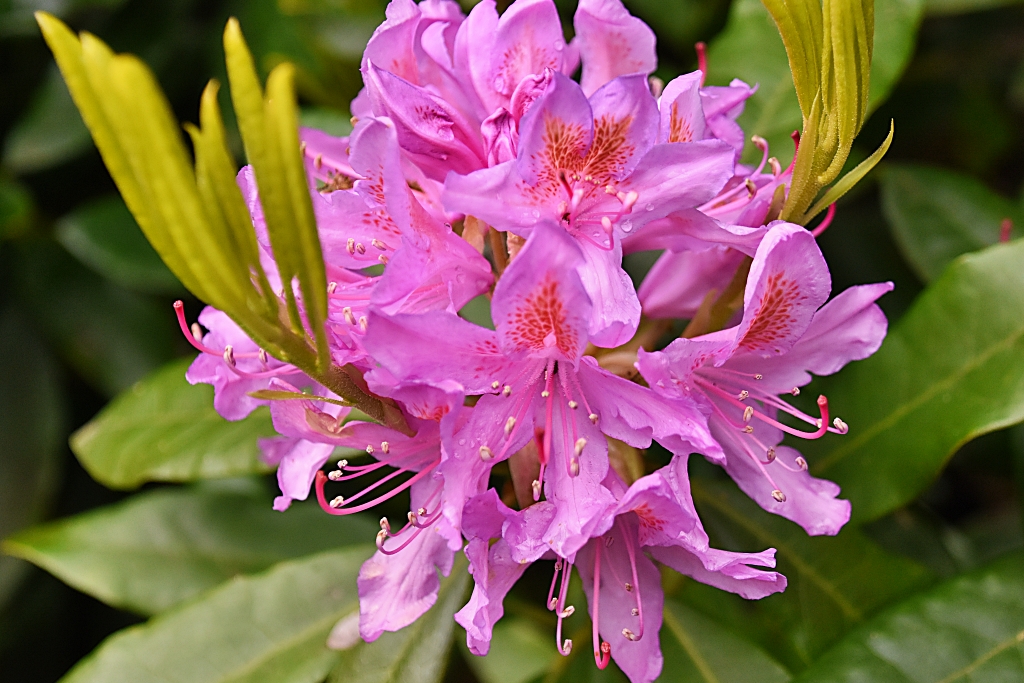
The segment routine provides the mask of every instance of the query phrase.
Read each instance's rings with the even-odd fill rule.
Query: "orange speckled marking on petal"
[[[542,351],[554,347],[567,357],[574,358],[578,352],[577,340],[573,330],[568,327],[566,308],[559,291],[559,283],[548,276],[529,295],[522,299],[509,317],[509,338],[512,343],[520,347],[535,351]]]
[[[693,140],[693,132],[689,122],[679,114],[679,110],[678,103],[673,103],[671,109],[669,137],[668,143],[689,142]]]
[[[627,135],[634,117],[615,118],[605,114],[595,121],[594,134],[589,149],[584,153],[587,143],[585,130],[579,124],[571,124],[552,116],[546,115],[544,121],[544,133],[542,139],[543,148],[531,158],[538,171],[537,182],[522,189],[537,201],[566,195],[559,174],[576,175],[589,180],[590,191],[603,191],[603,187],[624,167],[635,150],[634,146],[628,143]]]
[[[665,521],[658,517],[650,507],[645,502],[632,510],[638,517],[643,528],[649,531],[662,531],[665,526]]]
[[[788,336],[795,319],[793,312],[795,305],[806,299],[795,280],[787,279],[784,272],[777,272],[769,276],[756,313],[750,326],[739,343],[740,348],[757,349],[769,347]]]

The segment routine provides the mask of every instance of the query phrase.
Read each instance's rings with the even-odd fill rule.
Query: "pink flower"
[[[630,279],[621,268],[622,238],[676,211],[689,210],[712,198],[731,176],[733,152],[727,145],[713,140],[682,144],[656,144],[660,115],[643,75],[622,76],[601,87],[588,99],[579,85],[554,72],[546,89],[521,120],[516,159],[463,176],[452,173],[446,181],[443,199],[446,209],[474,216],[499,229],[527,236],[539,220],[557,221],[578,243],[586,261],[579,274],[593,305],[588,330],[593,344],[612,347],[625,343],[635,332],[641,309]]]
[[[800,226],[778,222],[771,225],[754,258],[747,281],[742,321],[735,327],[691,339],[676,339],[665,350],[651,353],[640,352],[637,367],[654,390],[668,397],[694,399],[712,413],[708,425],[724,451],[724,457],[706,456],[721,465],[754,500],[765,509],[797,522],[810,534],[835,535],[850,517],[850,502],[836,499],[840,489],[835,484],[809,476],[805,460],[792,448],[778,446],[784,433],[805,438],[819,438],[828,431],[844,434],[848,428],[838,417],[830,427],[825,397],[817,399],[822,419],[812,418],[783,401],[778,394],[794,394],[816,374],[825,375],[836,372],[848,362],[868,357],[879,347],[886,333],[886,319],[874,301],[892,288],[891,282],[850,288],[825,305],[831,286],[828,269],[812,235]],[[813,432],[803,432],[776,420],[779,410],[811,425]]]
[[[543,541],[559,554],[570,555],[585,543],[596,520],[614,500],[601,484],[608,471],[606,435],[644,449],[655,439],[673,452],[716,451],[717,445],[702,428],[704,418],[689,401],[663,398],[646,388],[602,370],[592,358],[583,356],[591,305],[577,272],[584,259],[575,242],[558,226],[541,222],[498,283],[491,303],[496,330],[478,327],[447,312],[386,316],[372,314],[365,344],[385,372],[373,371],[366,376],[371,385],[401,401],[408,390],[419,392],[427,384],[459,397],[448,404],[459,408],[441,421],[445,444],[439,471],[445,479],[445,514],[453,528],[461,528],[464,501],[486,490],[490,468],[537,438],[538,457],[532,477],[534,501],[543,496],[555,506]],[[480,396],[473,408],[462,408],[464,395]],[[382,378],[394,383],[391,388],[374,384]]]
[[[677,455],[669,465],[627,486],[615,472],[610,470],[603,484],[617,501],[606,509],[588,541],[573,555],[554,554],[555,568],[546,606],[557,614],[556,647],[566,655],[574,644],[562,638],[562,620],[575,611],[566,602],[569,579],[574,566],[581,576],[592,619],[594,656],[598,667],[605,668],[611,656],[633,683],[654,681],[661,672],[662,659],[658,638],[663,600],[660,575],[651,557],[697,580],[754,600],[785,589],[785,577],[755,566],[775,567],[774,549],[758,553],[735,553],[711,548],[690,497],[685,455]],[[491,489],[467,502],[465,532],[470,541],[465,550],[476,585],[469,602],[455,617],[467,629],[467,645],[474,654],[486,655],[494,623],[503,615],[502,599],[530,562],[553,556],[537,539],[552,505],[544,501],[520,511],[508,509]]]

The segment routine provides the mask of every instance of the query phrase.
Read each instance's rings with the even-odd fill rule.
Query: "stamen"
[[[752,419],[754,412],[753,406],[747,406],[743,412],[743,421],[748,422]]]
[[[221,355],[220,353],[207,347],[198,341],[199,335],[194,335],[186,323],[184,313],[182,300],[174,301],[173,306],[181,329],[188,342],[199,351],[205,353],[213,355]]]
[[[834,218],[836,211],[836,204],[832,203],[828,208],[825,216],[819,225],[814,228],[811,232],[815,238],[819,237],[831,224]]]
[[[505,424],[504,429],[504,435],[507,440],[509,438],[516,424],[516,418],[513,416],[509,416]]]
[[[532,487],[533,499],[535,502],[539,501],[541,492],[541,482],[538,480],[534,480],[532,483]]]
[[[497,381],[493,381],[491,385],[492,389],[498,390],[500,386],[500,382]]]
[[[779,489],[776,489],[771,492],[772,497],[779,503],[784,503],[787,499],[785,494]]]
[[[563,610],[559,613],[559,617],[564,619],[569,617],[574,614],[575,610],[574,606],[570,605]]]
[[[589,413],[588,418],[595,426],[598,422],[598,415],[594,413]]]
[[[341,470],[334,470],[329,472],[327,476],[332,481],[340,481],[343,475]]]
[[[358,321],[360,329],[365,332],[367,329],[368,324],[368,320],[366,316],[361,316]]]
[[[838,417],[834,417],[833,424],[836,430],[841,434],[846,434],[849,430],[849,426],[841,419]]]
[[[382,251],[387,249],[387,246],[381,241],[375,238],[374,237],[371,241],[372,246]]]
[[[355,246],[355,242],[354,238],[348,238],[346,245],[346,250],[350,255],[354,255],[355,251],[354,244]]]
[[[745,390],[741,390],[737,397],[739,401],[743,401],[749,398],[749,391]]]
[[[381,444],[381,450],[386,454],[388,454],[390,450],[390,446],[388,441],[382,441]]]
[[[637,586],[636,595],[636,614],[639,619],[638,633],[634,634],[626,635],[628,629],[624,629],[623,633],[629,640],[634,641],[642,639],[644,632],[644,624],[642,598],[639,589],[639,579],[636,562],[635,549],[631,538],[626,532],[626,528],[622,528],[630,564],[633,582],[633,586]],[[627,591],[632,592],[632,587],[627,583]]]
[[[774,447],[769,447],[766,452],[767,461],[769,464],[776,459],[776,451]]]
[[[494,456],[492,450],[487,446],[481,446],[479,449],[479,453],[482,460],[486,461],[490,461]]]
[[[327,293],[330,294],[334,294],[337,288],[338,284],[336,281],[332,281],[328,283],[327,289]]]
[[[587,439],[580,437],[582,438],[577,439],[575,443],[574,450],[575,456],[578,457],[581,455],[587,443]]]
[[[602,545],[599,541],[595,546],[595,555],[593,577],[593,602],[594,606],[592,622],[592,640],[594,648],[595,665],[602,670],[608,666],[610,655],[610,645],[605,641],[601,641],[598,631],[598,627],[600,620],[600,578]]]
[[[782,172],[781,165],[777,158],[773,157],[768,158],[768,163],[771,167],[773,176],[779,176]]]
[[[792,396],[798,396],[800,393],[800,388],[798,387],[793,387],[790,392]]]
[[[344,503],[344,499],[342,496],[338,496],[330,501],[330,507],[336,509],[341,507]]]
[[[357,513],[375,506],[405,491],[422,478],[433,472],[441,460],[438,459],[389,492],[363,504],[343,510],[339,509],[346,501],[340,496],[327,503],[324,491],[324,485],[328,480],[326,475],[321,471],[317,471],[315,479],[315,488],[318,502],[323,510],[333,515],[345,515]],[[399,469],[369,486],[364,490],[349,498],[348,502],[353,502],[399,475],[410,471],[403,469]]]
[[[573,410],[577,409],[579,404],[575,401],[573,400],[569,400],[568,405],[569,408]]]
[[[233,366],[236,364],[232,345],[226,345],[222,355],[224,360],[228,365]]]
[[[554,571],[549,589],[547,603],[549,611],[551,611],[555,609],[557,602],[557,598],[554,594],[555,587],[562,565],[562,560],[560,558],[556,560],[554,567]]]
[[[355,325],[356,321],[351,307],[347,306],[342,309],[343,315],[346,321],[350,325]]]
[[[502,394],[506,397],[510,396],[512,392],[512,387],[509,385],[505,385],[502,391]]]
[[[388,518],[386,516],[381,518],[379,524],[382,531],[389,535],[391,534],[391,529]]]
[[[202,337],[202,331],[200,326],[198,322],[193,322],[190,328],[194,337],[198,339]]]

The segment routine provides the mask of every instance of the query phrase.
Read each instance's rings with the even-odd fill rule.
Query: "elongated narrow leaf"
[[[801,129],[802,117],[795,91],[784,45],[772,18],[759,0],[737,0],[731,6],[729,20],[724,30],[711,43],[709,51],[709,84],[723,85],[733,78],[740,78],[759,87],[758,92],[747,102],[745,110],[739,121],[747,134],[758,134],[770,141],[771,153],[785,165],[793,156],[793,146],[789,136],[793,131]],[[912,56],[925,0],[878,0],[874,7],[875,17],[874,48],[872,54],[869,111],[877,108],[888,96]]]
[[[249,577],[239,577],[185,605],[165,613],[140,626],[133,627],[114,634],[61,680],[65,683],[317,683],[323,679],[339,655],[326,648],[326,639],[335,621],[357,609],[356,576],[360,566],[369,554],[369,549],[360,547],[330,552],[280,564],[265,573]]]
[[[912,500],[932,482],[951,454],[974,437],[1024,420],[1024,270],[1024,241],[1018,240],[957,259],[916,302],[892,330],[878,353],[821,382],[820,388],[851,428],[847,436],[805,444],[812,473],[839,483],[853,504],[853,518],[862,521],[876,518]]]
[[[885,605],[908,594],[928,581],[928,572],[916,563],[885,553],[855,529],[846,528],[837,537],[810,537],[797,525],[763,511],[733,486],[715,482],[701,476],[693,478],[693,497],[716,546],[749,551],[773,547],[777,549],[778,569],[790,582],[786,591],[751,604],[714,590],[712,600],[740,606],[732,611],[724,610],[717,616],[737,632],[753,638],[792,670],[800,670],[846,632]],[[681,597],[709,612],[718,608],[702,601],[708,592],[688,585]]]
[[[115,399],[95,418],[72,436],[71,445],[78,458],[93,477],[109,487],[126,489],[136,487],[147,481],[183,481],[264,472],[269,468],[260,461],[257,438],[274,434],[268,412],[262,408],[244,420],[230,423],[219,416],[213,406],[213,388],[207,385],[191,385],[183,378],[190,360],[180,360],[167,365]]]
[[[1024,213],[1015,203],[996,194],[973,178],[942,169],[911,165],[891,165],[886,167],[881,179],[883,210],[902,253],[919,277],[926,282],[934,281],[956,257],[994,244],[1000,239],[1000,224],[1003,219],[1011,219],[1018,230],[1024,229]]]
[[[111,605],[145,614],[162,612],[239,574],[260,572],[278,562],[342,546],[366,542],[374,537],[376,525],[361,517],[334,519],[312,504],[295,504],[285,513],[273,511],[269,497],[252,492],[208,485],[189,489],[165,489],[139,495],[121,503],[27,530],[4,542],[3,551],[32,562],[58,576],[62,581]]]
[[[999,683],[1024,680],[1024,557],[1015,555],[977,572],[951,580],[932,590],[905,602],[863,626],[826,654],[798,679],[800,683],[973,683]]]
[[[787,671],[757,646],[732,633],[711,619],[676,601],[667,601],[664,610],[664,623],[660,640],[665,661],[662,675],[658,680],[666,683],[786,683],[791,677]]]
[[[331,675],[330,683],[437,683],[442,678],[451,648],[456,626],[452,615],[465,604],[470,579],[464,555],[459,553],[449,576],[442,579],[440,591],[434,606],[410,626],[393,633],[386,633],[372,643],[359,643],[343,651]]]

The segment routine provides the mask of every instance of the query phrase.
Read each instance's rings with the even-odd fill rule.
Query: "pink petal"
[[[589,95],[616,77],[629,74],[640,74],[645,78],[657,68],[654,32],[641,20],[630,15],[619,0],[581,0],[574,18],[574,24],[581,57],[584,65],[581,81],[584,92]]]

